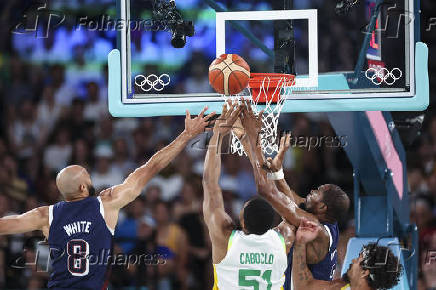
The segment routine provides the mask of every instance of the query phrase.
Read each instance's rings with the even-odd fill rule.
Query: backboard
[[[117,11],[118,48],[109,53],[109,110],[113,116],[140,117],[184,114],[186,109],[197,114],[206,104],[213,110],[219,111],[224,97],[213,91],[208,82],[208,65],[221,53],[236,53],[243,57],[250,66],[252,72],[273,72],[292,73],[296,75],[296,85],[287,89],[283,112],[340,111],[363,111],[376,110],[399,111],[423,110],[428,106],[429,92],[427,65],[428,53],[427,46],[419,41],[419,8],[414,0],[395,0],[386,4],[381,0],[359,0],[348,13],[336,13],[336,1],[290,1],[266,0],[252,1],[244,0],[216,2],[212,0],[118,0]],[[247,89],[242,95],[248,95]]]

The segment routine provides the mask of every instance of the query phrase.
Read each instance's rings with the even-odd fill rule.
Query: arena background
[[[116,32],[73,30],[74,23],[65,22],[43,38],[11,33],[11,29],[20,21],[31,1],[17,0],[5,0],[0,2],[0,117],[0,216],[23,212],[38,206],[57,202],[60,197],[54,181],[57,171],[69,164],[78,164],[87,168],[97,190],[120,183],[131,170],[142,164],[155,152],[167,144],[182,130],[183,117],[169,117],[134,119],[117,119],[110,116],[107,109],[107,53],[116,45]],[[167,168],[151,181],[140,197],[121,212],[115,236],[115,253],[135,254],[152,253],[159,244],[157,238],[159,231],[170,231],[168,243],[176,249],[176,256],[161,266],[132,265],[128,267],[116,266],[112,269],[111,284],[114,289],[184,289],[210,289],[213,280],[210,245],[201,211],[202,192],[201,179],[205,151],[189,147]],[[411,198],[411,219],[418,225],[420,236],[420,270],[419,289],[436,288],[436,264],[426,264],[426,256],[429,251],[436,251],[436,120],[434,107],[436,98],[436,60],[432,55],[436,48],[435,29],[426,31],[431,18],[436,17],[436,3],[431,0],[422,0],[422,38],[431,48],[429,61],[431,89],[431,101],[420,136],[409,145],[405,140],[408,157],[408,175]],[[346,146],[346,142],[339,146],[310,148],[300,145],[292,146],[284,164],[287,180],[298,193],[305,194],[313,184],[336,183],[351,195],[353,190],[352,169],[341,146]],[[38,251],[44,253],[44,245],[37,243],[44,238],[36,233],[23,235],[0,236],[0,289],[44,289],[49,274],[42,270],[44,262],[38,261],[37,266],[22,267],[25,263],[32,264]],[[257,192],[248,159],[224,154],[221,180],[227,209],[236,219],[243,201]],[[282,129],[292,130],[293,135],[309,138],[334,135],[325,114],[283,114],[280,120]],[[86,15],[113,14],[115,8],[111,0],[78,0],[74,1],[50,1],[50,9],[74,15]],[[347,240],[354,235],[353,216],[350,212],[348,219],[341,224],[340,244],[338,248],[340,261],[344,258]],[[180,84],[208,83],[207,74],[195,69],[190,59],[185,64],[192,69],[180,80]],[[325,66],[339,65],[352,70],[353,63],[344,53],[338,60],[325,59]],[[343,49],[356,44],[335,34]],[[328,1],[319,1],[324,7],[321,13],[334,14]],[[207,52],[207,43],[194,55],[199,58]],[[189,4],[195,7],[201,0],[192,0]],[[246,5],[258,5],[263,1],[251,1]],[[176,277],[186,277],[184,284]],[[231,8],[231,1],[225,4]],[[353,15],[346,21],[353,21]]]

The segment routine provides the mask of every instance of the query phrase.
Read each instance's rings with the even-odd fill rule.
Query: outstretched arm
[[[219,185],[219,179],[221,172],[221,155],[222,138],[218,132],[215,132],[209,142],[204,164],[203,183],[204,194],[203,207],[203,212],[206,224],[212,226],[216,224],[213,221],[214,214],[219,213],[225,213],[224,208],[224,204],[221,189]]]
[[[259,195],[265,198],[286,221],[294,226],[298,226],[303,218],[309,220],[317,221],[317,218],[311,214],[304,211],[299,208],[294,200],[277,189],[277,188],[272,181],[267,179],[267,173],[263,168],[265,165],[264,160],[258,158],[263,158],[263,154],[261,154],[261,146],[259,141],[258,143],[259,133],[262,125],[261,118],[261,114],[256,116],[253,112],[249,103],[244,101],[244,107],[242,112],[241,121],[247,137],[242,143],[252,165],[257,188]]]
[[[44,206],[42,207],[36,208],[23,214],[19,215],[5,216],[7,217],[0,218],[0,235],[14,234],[18,234],[38,230],[43,230],[46,226],[48,229],[49,223],[49,206]]]
[[[258,121],[259,116],[255,116],[250,107],[246,102],[241,120],[247,136],[249,140],[242,143],[246,151],[252,165],[257,188],[259,195],[265,198],[282,217],[288,223],[298,227],[303,219],[313,221],[319,223],[317,217],[299,208],[294,199],[280,191],[271,180],[268,180],[263,162],[258,159],[259,154],[255,153],[261,150],[259,141],[257,143],[257,132],[261,131],[258,127],[262,125]],[[321,261],[325,256],[329,249],[329,237],[327,232],[323,228],[322,232],[317,239],[308,245],[308,260],[311,264],[315,264]]]
[[[232,103],[228,103],[229,108],[224,104],[222,113],[215,123],[213,131],[213,135],[209,143],[204,164],[203,183],[204,194],[203,207],[204,220],[209,230],[209,234],[212,242],[213,256],[214,263],[218,263],[225,255],[227,242],[232,230],[233,224],[232,220],[225,211],[223,198],[221,189],[219,185],[219,179],[221,172],[221,148],[223,137],[229,133],[234,123],[238,116],[241,109],[239,106],[235,110],[236,104]]]
[[[103,201],[107,207],[118,210],[131,202],[140,195],[142,190],[149,180],[154,177],[157,173],[168,165],[185,147],[188,142],[194,137],[205,130],[209,120],[215,113],[209,114],[206,118],[203,113],[207,110],[206,106],[201,113],[195,118],[192,120],[188,110],[187,112],[185,122],[185,130],[172,142],[170,144],[153,155],[149,161],[144,165],[138,168],[126,178],[123,183],[114,187],[109,191],[105,192],[102,197]]]
[[[290,143],[291,135],[287,134],[281,137],[280,142],[280,146],[279,150],[277,154],[273,159],[269,157],[266,164],[270,171],[274,173],[277,172],[283,172],[282,166],[285,154],[290,147]],[[278,177],[273,179],[276,186],[277,186],[278,190],[282,192],[292,199],[298,206],[305,201],[304,198],[300,197],[295,191],[291,189],[282,175]]]

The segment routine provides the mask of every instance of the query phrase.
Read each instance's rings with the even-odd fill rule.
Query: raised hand
[[[242,124],[241,119],[242,118],[238,117],[233,126],[232,131],[239,140],[243,140],[242,139],[245,135],[245,131]]]
[[[283,162],[286,151],[288,150],[290,146],[291,134],[287,134],[283,136],[282,136],[280,140],[280,147],[278,152],[274,159],[270,157],[267,158],[266,166],[267,166],[270,171],[275,172],[279,171],[282,167]]]
[[[227,135],[232,129],[241,112],[243,106],[239,105],[238,105],[237,101],[233,101],[229,100],[223,105],[222,113],[221,115],[215,122],[214,129],[213,127],[214,134],[219,134],[223,136]]]
[[[215,115],[215,111],[211,113],[206,116],[204,116],[205,111],[209,108],[206,106],[197,117],[193,118],[192,119],[190,113],[187,109],[186,111],[185,126],[185,132],[190,136],[188,137],[192,138],[203,132],[207,130],[207,128],[206,128],[209,124],[209,120]]]
[[[296,241],[297,243],[306,244],[314,240],[318,235],[321,229],[319,224],[316,223],[311,221],[306,220],[302,220],[300,225],[296,233]]]
[[[258,136],[262,128],[262,117],[264,110],[263,110],[257,115],[256,116],[252,109],[251,105],[247,100],[243,100],[244,107],[243,108],[241,117],[241,121],[246,133],[252,141],[256,140],[257,141]]]

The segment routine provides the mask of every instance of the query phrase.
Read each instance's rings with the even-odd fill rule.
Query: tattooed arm
[[[315,280],[307,265],[306,256],[306,245],[315,239],[320,231],[321,230],[319,225],[310,221],[303,221],[297,230],[293,253],[292,278],[294,289],[316,290],[320,289],[324,289],[328,290],[333,289],[339,289],[347,283],[341,280],[329,281]]]

